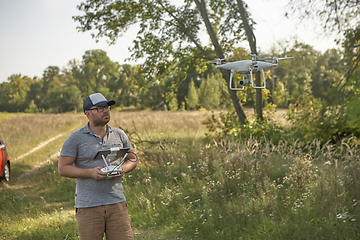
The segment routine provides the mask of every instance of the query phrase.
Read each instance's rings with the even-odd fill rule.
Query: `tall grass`
[[[227,140],[209,145],[198,144],[186,147],[179,145],[169,145],[167,149],[160,153],[147,153],[145,158],[148,162],[126,179],[128,195],[131,200],[130,209],[136,214],[132,216],[133,222],[143,227],[158,229],[160,233],[166,236],[176,236],[182,239],[345,239],[359,239],[359,211],[358,200],[360,196],[356,186],[359,182],[360,171],[356,148],[346,148],[345,158],[338,152],[328,146],[320,146],[315,142],[304,148],[320,149],[313,153],[295,148],[293,144],[284,142],[281,146],[274,146],[269,142],[259,142],[250,139],[242,143]]]
[[[13,113],[11,119],[2,120],[0,124],[0,135],[6,144],[8,152],[12,160],[17,158],[17,157],[35,147],[40,143],[48,139],[56,136],[71,128],[78,127],[80,123],[85,124],[86,122],[83,114],[39,114],[31,115],[19,113],[19,114],[16,118]]]
[[[33,114],[25,113],[12,113],[4,112],[0,112],[0,122],[4,120],[10,119],[13,118],[17,118],[21,116],[28,116]]]
[[[124,177],[124,187],[136,239],[360,239],[360,189],[360,172],[358,147],[353,139],[335,146],[327,144],[323,145],[316,141],[306,145],[298,141],[289,142],[283,141],[277,146],[266,140],[259,141],[250,138],[243,141],[234,141],[228,138],[204,143],[203,138],[206,131],[201,122],[204,117],[204,112],[144,112],[132,113],[112,113],[111,126],[124,128],[132,139],[139,157],[138,168]],[[2,184],[0,198],[0,239],[77,239],[77,231],[73,208],[74,180],[60,177],[57,173],[57,156],[49,160],[45,150],[37,153],[40,159],[49,161],[35,171],[27,170],[28,174],[17,174],[18,178],[9,184]],[[62,138],[51,143],[49,149],[61,146]],[[65,132],[71,132],[72,125]]]

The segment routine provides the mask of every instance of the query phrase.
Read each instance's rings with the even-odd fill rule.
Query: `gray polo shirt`
[[[129,147],[132,149],[130,142],[124,131],[110,126],[108,125],[107,132],[103,139],[103,141],[91,131],[88,124],[72,133],[65,141],[61,151],[60,156],[76,157],[74,164],[76,167],[88,169],[105,165],[102,159],[94,160],[96,153],[100,150],[105,150],[114,147],[118,147],[122,148]],[[101,180],[95,180],[91,178],[82,179],[78,178],[76,180],[75,203],[75,208],[82,208],[98,206],[117,203],[126,201],[123,191],[122,181],[121,178]]]

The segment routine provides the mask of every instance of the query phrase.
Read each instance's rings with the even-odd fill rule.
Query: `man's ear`
[[[87,110],[83,113],[89,118],[90,111]]]

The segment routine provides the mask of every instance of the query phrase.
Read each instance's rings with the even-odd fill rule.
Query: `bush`
[[[215,134],[216,137],[222,137],[226,136],[231,138],[235,140],[246,140],[252,138],[259,140],[265,138],[276,144],[284,137],[285,132],[284,128],[277,123],[268,118],[261,121],[254,119],[250,121],[247,121],[245,125],[241,125],[238,120],[237,116],[235,112],[230,112],[226,113],[220,113],[220,117],[216,117],[214,113],[206,118],[203,122],[207,127],[210,132]]]

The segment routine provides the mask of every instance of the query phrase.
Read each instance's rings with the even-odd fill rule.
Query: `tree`
[[[290,0],[290,9],[292,14],[299,14],[302,19],[309,19],[317,21],[323,28],[323,33],[326,34],[337,32],[338,36],[344,35],[342,42],[342,46],[344,50],[343,64],[339,64],[347,67],[344,77],[340,71],[333,69],[329,71],[325,68],[321,68],[319,76],[323,77],[325,82],[331,82],[335,83],[332,90],[331,98],[329,98],[326,104],[319,104],[319,109],[316,121],[312,121],[313,125],[321,123],[321,128],[324,133],[325,128],[330,129],[329,133],[337,131],[351,131],[360,135],[360,127],[353,123],[358,121],[359,113],[354,109],[358,106],[359,80],[360,46],[360,22],[359,17],[360,13],[359,0],[344,0],[340,1],[332,0],[327,1],[313,0],[298,0],[300,1]],[[328,121],[324,121],[323,116],[327,116]]]
[[[280,81],[284,84],[284,88],[288,93],[290,99],[289,100],[290,103],[294,103],[304,96],[304,94],[307,95],[311,94],[311,86],[312,78],[311,69],[315,66],[316,58],[319,54],[318,52],[314,50],[312,46],[299,42],[296,39],[294,45],[288,50],[285,49],[280,55],[283,56],[291,56],[295,59],[287,60],[283,60],[279,66],[273,70],[279,81]]]
[[[30,85],[29,89],[26,94],[26,101],[30,103],[33,102],[36,107],[40,110],[43,106],[44,98],[43,100],[44,94],[42,89],[42,85],[43,81],[37,80],[35,82]]]
[[[323,54],[319,55],[316,60],[316,64],[311,71],[312,77],[312,92],[314,97],[323,99],[329,102],[331,97],[329,94],[341,81],[346,72],[346,65],[339,51],[335,49],[330,49],[332,50],[328,50]]]
[[[217,57],[224,58],[224,53],[230,50],[235,43],[244,40],[243,24],[240,20],[240,14],[234,0],[226,1],[222,0],[214,1],[196,0],[173,4],[166,0],[122,1],[111,1],[107,0],[101,1],[90,0],[77,6],[79,10],[84,12],[84,16],[74,16],[75,21],[80,23],[79,30],[83,32],[97,30],[92,36],[97,39],[107,36],[113,44],[129,27],[137,23],[140,28],[131,51],[133,60],[145,59],[143,67],[146,72],[146,81],[157,81],[156,76],[161,75],[168,72],[170,67],[179,62],[191,53],[191,48],[196,47],[200,53],[198,59],[204,58],[211,60]],[[245,125],[246,117],[235,91],[229,90],[230,96],[240,122]],[[206,47],[207,43],[202,43],[201,32],[206,32],[209,36],[211,43],[211,47]],[[222,77],[228,81],[230,75],[229,71],[221,69]]]
[[[108,84],[112,85],[118,80],[120,72],[119,65],[111,61],[104,50],[89,50],[83,55],[83,59],[78,69],[74,73],[74,77],[79,80],[77,86],[84,96],[87,96],[95,92],[98,92],[100,88],[107,87]]]
[[[221,95],[219,88],[219,81],[214,77],[216,76],[209,76],[205,79],[202,79],[199,91],[199,105],[209,110],[216,108],[220,105],[220,101]]]
[[[62,85],[60,81],[60,71],[59,67],[55,66],[49,66],[44,70],[43,77],[43,92],[46,93],[50,90],[49,89],[61,87]]]
[[[50,107],[50,99],[49,92],[53,91],[54,90],[58,90],[63,86],[60,79],[61,77],[60,68],[56,66],[48,66],[44,71],[42,81],[42,91],[40,95],[41,102],[39,107],[45,109],[49,109]]]
[[[173,111],[177,110],[178,108],[178,103],[176,94],[172,92],[169,92],[167,93],[168,97],[167,95],[168,102],[167,107],[168,105],[168,110]]]
[[[359,0],[340,0],[342,1],[332,0],[325,1],[317,0],[290,0],[290,14],[294,15],[296,14],[300,15],[300,19],[310,19],[317,22],[322,26],[323,30],[322,32],[327,35],[337,32],[338,37],[342,35],[346,36],[342,40],[342,45],[345,51],[345,58],[348,69],[345,80],[342,83],[338,84],[338,93],[334,96],[342,96],[343,94],[344,87],[347,83],[358,66],[360,61],[360,43],[359,45],[360,37],[360,22],[359,17],[360,13]],[[331,102],[335,101],[335,98],[331,100]],[[337,42],[341,42],[338,38]]]
[[[142,94],[141,90],[149,88],[145,87],[143,81],[143,75],[139,66],[132,66],[128,64],[119,65],[119,75],[118,80],[107,83],[107,85],[110,90],[114,94],[112,97],[115,101],[120,103],[121,106],[133,106],[137,105],[140,101],[140,95]]]
[[[245,30],[250,47],[251,51],[251,53],[257,55],[256,42],[256,38],[248,21],[248,14],[244,8],[244,4],[242,0],[237,0],[238,6],[240,13],[240,15],[245,27]],[[256,107],[257,119],[263,119],[262,110],[262,90],[258,88],[256,90]],[[255,76],[255,84],[259,87],[261,82],[260,77],[260,72],[256,72]]]
[[[274,98],[274,103],[277,107],[286,108],[288,107],[287,100],[288,102],[288,94],[289,93],[285,92],[284,85],[282,82],[278,82],[275,91]]]
[[[27,108],[30,102],[27,102],[26,99],[27,92],[30,88],[30,86],[35,80],[30,78],[26,76],[22,77],[21,74],[13,74],[8,78],[8,82],[3,82],[0,86],[0,110],[5,111],[12,112],[23,111]]]
[[[164,100],[163,87],[158,84],[154,84],[153,86],[149,87],[147,91],[144,93],[140,95],[140,102],[142,107],[147,108],[156,109],[162,103],[164,103]]]
[[[311,19],[317,22],[321,25],[323,29],[326,34],[337,32],[340,34],[349,29],[354,29],[358,25],[359,21],[360,11],[359,4],[359,0],[329,0],[325,1],[321,0],[290,0],[289,3],[290,8],[288,13],[286,13],[286,16],[298,14],[300,19],[300,20],[307,19]]]
[[[31,100],[29,105],[28,108],[25,109],[25,112],[28,113],[36,113],[40,112],[40,111],[34,102],[34,100]]]
[[[58,112],[60,113],[74,111],[80,111],[82,110],[82,106],[83,100],[81,93],[77,87],[75,86],[68,86],[58,89],[54,89],[49,92],[50,105],[53,110],[53,112]]]
[[[186,98],[185,98],[188,110],[192,110],[197,108],[199,99],[198,100],[198,95],[197,90],[193,81],[191,81],[189,85],[188,92],[188,94]]]

